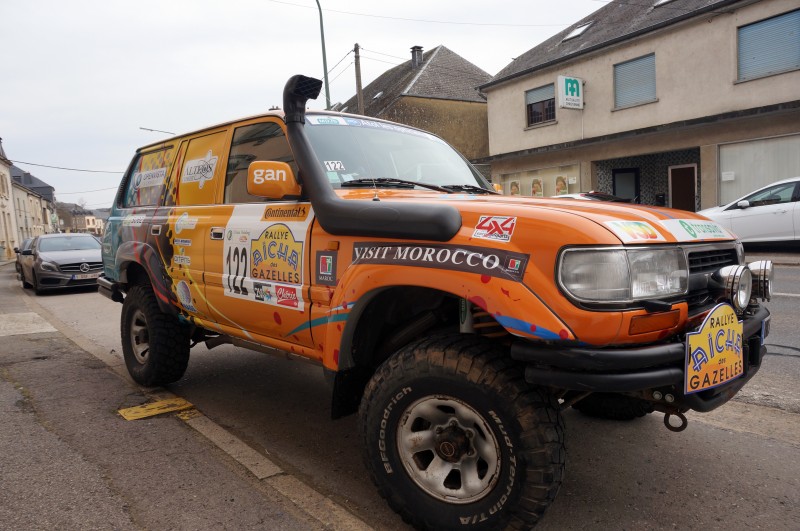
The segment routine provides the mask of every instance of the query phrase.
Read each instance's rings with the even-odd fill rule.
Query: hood
[[[53,262],[60,265],[64,264],[79,263],[101,262],[101,249],[89,249],[87,250],[51,251],[39,253],[39,258],[43,261]]]
[[[596,234],[598,228],[602,228],[624,244],[692,242],[736,239],[733,235],[722,226],[697,213],[661,207],[612,202],[557,198],[534,198],[515,196],[492,195],[447,194],[422,190],[356,189],[347,191],[336,190],[342,199],[364,200],[377,197],[383,203],[412,201],[418,203],[452,205],[464,215],[464,229],[471,231],[474,227],[470,226],[467,217],[485,218],[492,216],[512,217],[521,225],[526,219],[539,220],[545,218],[562,227],[569,227],[578,232],[592,232]]]

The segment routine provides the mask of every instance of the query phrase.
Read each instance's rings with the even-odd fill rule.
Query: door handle
[[[151,225],[151,230],[150,228],[151,235],[157,236],[161,234],[162,226],[160,225]]]
[[[222,240],[224,236],[224,230],[226,230],[222,227],[212,227],[210,231],[210,239],[215,240]]]

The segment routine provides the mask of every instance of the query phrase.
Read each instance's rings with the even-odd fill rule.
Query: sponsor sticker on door
[[[505,242],[509,242],[515,229],[517,218],[515,217],[495,216],[481,216],[471,237],[476,238]]]

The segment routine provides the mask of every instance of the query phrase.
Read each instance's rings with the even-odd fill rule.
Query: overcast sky
[[[321,78],[323,73],[318,11],[314,0],[134,0],[1,0],[0,5],[0,80],[0,136],[7,156],[20,167],[55,187],[58,201],[83,202],[90,208],[110,206],[123,171],[137,148],[170,135],[139,129],[146,128],[182,133],[227,120],[257,114],[281,103],[284,82],[295,73]],[[442,44],[493,76],[516,57],[607,3],[602,0],[499,0],[405,0],[397,2],[350,0],[321,0],[332,103],[346,101],[356,92],[352,49],[357,42],[362,49],[362,82],[364,87],[387,69],[410,59],[410,46],[418,45],[428,50]],[[310,107],[324,108],[324,92]],[[67,171],[22,163],[86,170]]]

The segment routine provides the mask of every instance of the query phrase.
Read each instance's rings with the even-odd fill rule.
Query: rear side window
[[[277,122],[266,122],[239,127],[235,130],[231,146],[226,174],[224,202],[229,203],[238,203],[263,201],[263,198],[250,195],[247,191],[247,174],[250,163],[254,161],[279,161],[289,163],[296,176],[297,169],[289,146],[283,130]]]
[[[136,158],[127,182],[122,205],[127,208],[142,206],[149,206],[158,205],[160,196],[163,192],[167,173],[174,157],[174,150],[172,145],[162,149],[138,154]]]

